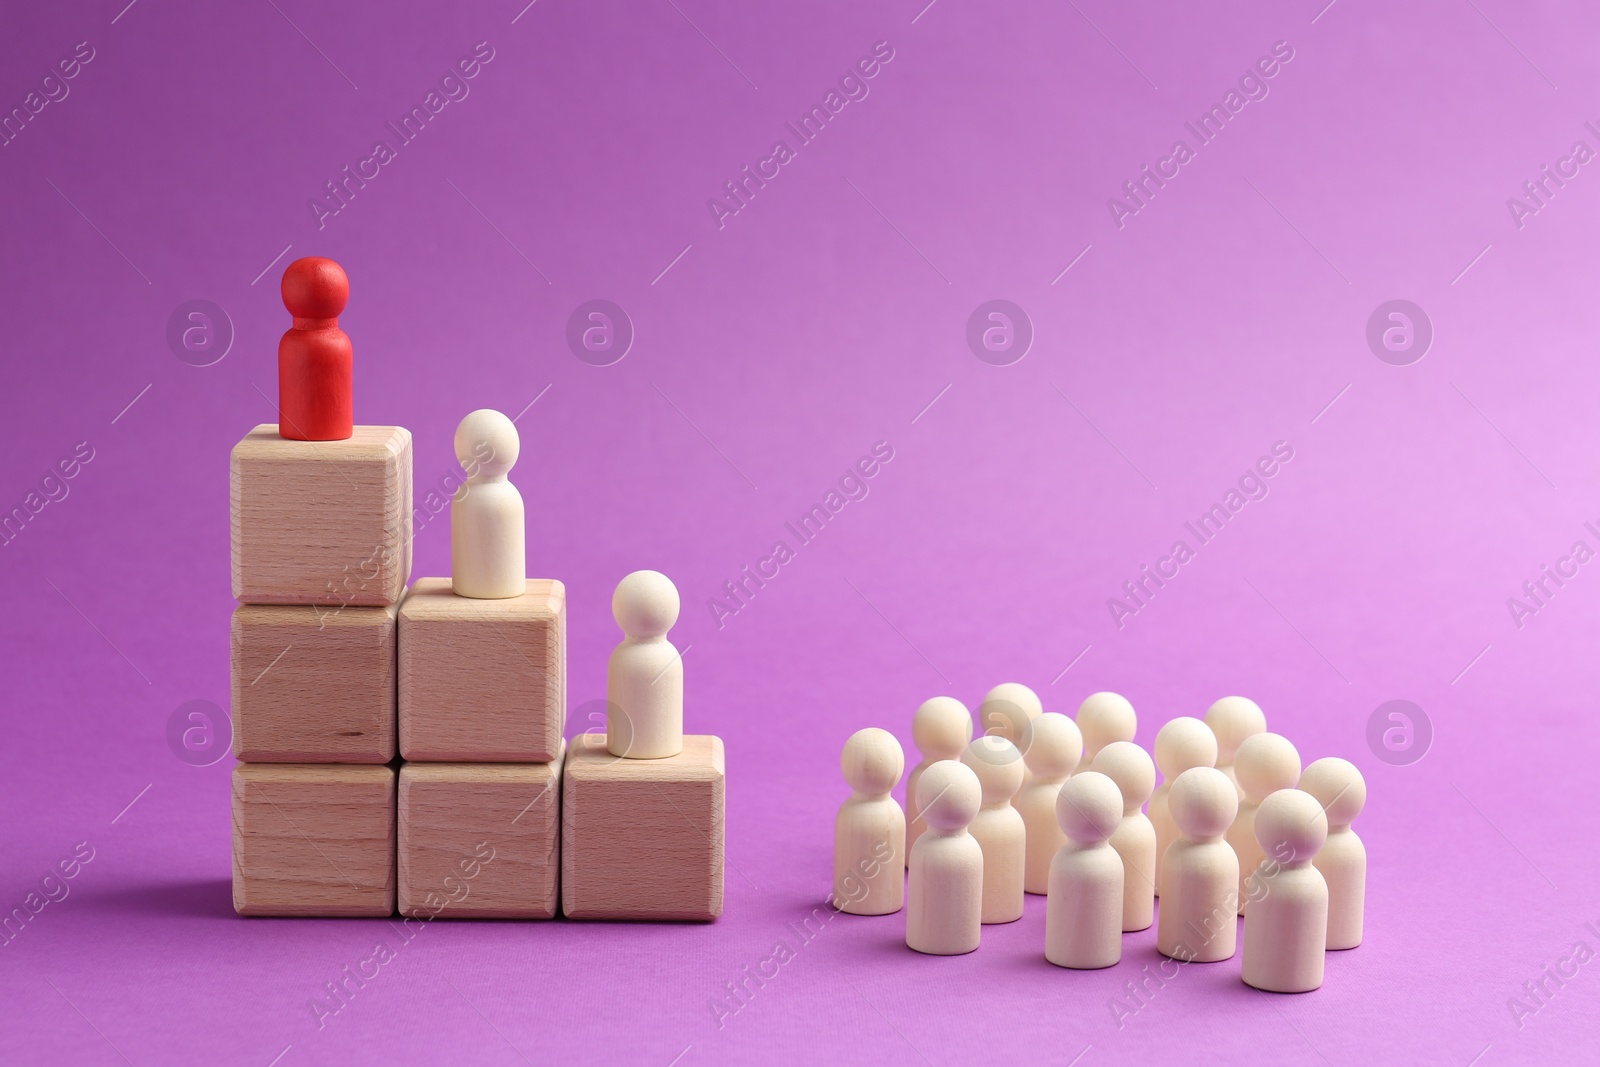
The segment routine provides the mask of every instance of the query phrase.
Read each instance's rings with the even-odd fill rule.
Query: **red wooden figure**
[[[293,326],[282,336],[278,348],[280,436],[287,439],[315,441],[347,440],[352,437],[352,401],[353,351],[350,339],[338,325],[337,316],[346,308],[350,283],[343,269],[335,261],[322,257],[304,257],[289,264],[282,278],[281,293],[285,306],[294,317]]]

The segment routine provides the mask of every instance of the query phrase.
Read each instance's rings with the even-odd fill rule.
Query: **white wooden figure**
[[[1075,773],[1057,792],[1057,822],[1067,841],[1058,850],[1050,868],[1045,929],[1045,957],[1055,965],[1078,969],[1097,969],[1115,965],[1121,959],[1124,862],[1108,841],[1122,820],[1123,796],[1116,783],[1103,774],[1091,771]]]
[[[1245,697],[1229,696],[1218,700],[1206,711],[1205,720],[1217,739],[1219,751],[1215,766],[1237,784],[1235,769],[1235,758],[1238,749],[1246,737],[1266,731],[1266,720],[1261,708],[1253,701]],[[1242,800],[1244,795],[1242,789],[1237,792]]]
[[[1249,735],[1239,747],[1235,763],[1238,783],[1244,794],[1234,821],[1225,838],[1234,849],[1240,861],[1239,914],[1244,914],[1247,904],[1260,892],[1251,890],[1251,882],[1255,871],[1266,857],[1259,848],[1253,824],[1259,806],[1267,796],[1279,790],[1295,787],[1301,775],[1301,760],[1293,744],[1278,733],[1265,732]]]
[[[520,437],[511,419],[494,409],[479,409],[468,414],[459,424],[454,437],[454,451],[468,477],[451,502],[452,588],[457,595],[475,599],[505,599],[524,595],[527,583],[526,564],[525,510],[521,493],[507,478],[520,453]]]
[[[680,612],[680,597],[673,583],[663,573],[642,569],[627,575],[616,587],[612,603],[613,616],[625,635],[610,657],[607,676],[607,749],[612,755],[634,759],[657,759],[676,755],[683,751],[683,666],[681,656],[667,637]]]
[[[1026,854],[1024,889],[1028,894],[1047,894],[1051,866],[1056,853],[1065,842],[1056,813],[1057,796],[1062,785],[1076,768],[1082,753],[1082,736],[1072,719],[1060,713],[1048,712],[1033,720],[1025,734],[1024,761],[1031,774],[1012,804],[1022,816],[1025,828]]]
[[[1246,984],[1269,992],[1290,993],[1316,990],[1323,982],[1329,898],[1327,883],[1312,861],[1328,835],[1328,824],[1319,801],[1309,793],[1290,788],[1272,793],[1261,803],[1254,822],[1258,846],[1272,859],[1263,865],[1260,882],[1263,892],[1246,908],[1243,933],[1242,978]]]
[[[1022,784],[1024,767],[1022,756],[1014,744],[999,735],[990,735],[974,738],[963,754],[962,762],[976,773],[982,792],[981,807],[968,829],[983,851],[982,923],[999,925],[1021,919],[1024,904],[1025,828],[1022,816],[1011,803]]]
[[[1357,947],[1362,941],[1367,860],[1364,845],[1350,826],[1365,806],[1367,790],[1363,776],[1353,764],[1338,757],[1325,757],[1307,766],[1299,781],[1299,788],[1315,797],[1323,807],[1329,826],[1326,842],[1314,859],[1314,865],[1324,875],[1329,894],[1328,950],[1342,950]]]
[[[904,813],[891,794],[904,771],[904,754],[896,737],[880,728],[867,728],[854,733],[846,742],[841,759],[842,773],[853,794],[839,808],[835,822],[834,901],[840,911],[863,915],[883,915],[898,912],[904,905],[905,827]]]
[[[1168,795],[1172,784],[1179,775],[1194,767],[1214,767],[1218,752],[1217,741],[1210,728],[1202,721],[1194,717],[1182,716],[1171,720],[1158,731],[1154,745],[1154,760],[1163,780],[1155,789],[1148,806],[1148,814],[1156,834],[1156,857],[1155,880],[1158,898],[1160,894],[1162,864],[1166,849],[1179,836],[1168,807]]]
[[[957,955],[977,950],[981,939],[984,851],[966,829],[981,808],[982,790],[976,774],[960,761],[947,760],[934,763],[919,779],[917,798],[928,827],[912,847],[908,874],[906,943],[914,950],[928,954]]]
[[[1160,904],[1156,948],[1165,955],[1186,962],[1215,962],[1232,958],[1235,952],[1237,927],[1238,857],[1222,837],[1233,821],[1239,803],[1235,787],[1221,771],[1202,765],[1183,771],[1172,784],[1169,795],[1171,814],[1180,835],[1167,849],[1160,870]]]
[[[1020,683],[1009,682],[999,684],[988,691],[980,705],[978,724],[980,733],[1000,736],[1021,748],[1026,726],[1043,712],[1042,701],[1032,689]]]
[[[1084,699],[1077,712],[1076,721],[1082,735],[1084,748],[1078,770],[1091,769],[1093,761],[1104,746],[1116,741],[1132,741],[1136,733],[1137,719],[1133,706],[1125,697],[1113,692],[1097,692]]]
[[[909,775],[906,788],[907,846],[906,861],[909,865],[910,848],[926,828],[917,804],[917,787],[921,776],[929,766],[942,760],[959,760],[973,734],[972,716],[964,704],[952,697],[938,696],[925,701],[916,711],[912,725],[913,739],[922,758]]]
[[[1124,933],[1147,929],[1154,920],[1154,899],[1155,833],[1149,819],[1142,809],[1154,789],[1155,767],[1148,753],[1131,741],[1117,740],[1105,745],[1096,757],[1091,769],[1106,775],[1116,783],[1123,796],[1123,816],[1109,842],[1124,862],[1122,922]]]

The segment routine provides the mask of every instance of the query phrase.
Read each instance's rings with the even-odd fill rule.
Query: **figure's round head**
[[[1085,699],[1077,711],[1076,722],[1081,732],[1086,753],[1093,754],[1114,741],[1131,741],[1136,734],[1137,720],[1133,705],[1124,697],[1114,692],[1096,692]]]
[[[1081,733],[1071,718],[1059,713],[1051,712],[1042,714],[1031,722],[1024,736],[1023,749],[1026,766],[1038,777],[1048,779],[1061,779],[1071,774],[1081,760],[1083,745]]]
[[[1266,728],[1265,716],[1260,707],[1253,701],[1245,697],[1229,696],[1217,700],[1207,711],[1204,719],[1215,735],[1219,750],[1217,765],[1222,766],[1232,762],[1240,745],[1247,737],[1264,732]]]
[[[349,295],[349,283],[346,273],[339,264],[329,258],[313,256],[297,259],[286,268],[281,283],[281,296],[286,309],[296,318],[323,319],[336,318],[346,307]]]
[[[1004,738],[994,735],[985,735],[974,739],[967,747],[960,760],[978,776],[982,792],[982,803],[988,807],[1008,803],[1020,788],[1024,779],[1025,764],[1016,746]]]
[[[464,417],[458,425],[454,438],[454,448],[457,459],[470,479],[477,476],[504,477],[519,458],[520,438],[516,427],[510,418],[495,409],[477,409]]]
[[[1189,769],[1199,767],[1214,767],[1218,754],[1218,744],[1215,736],[1208,725],[1197,717],[1183,716],[1172,719],[1161,727],[1157,734],[1154,745],[1154,760],[1165,781],[1170,782]]]
[[[663,637],[678,620],[681,605],[677,589],[668,577],[655,570],[640,570],[627,575],[618,585],[614,594],[612,606],[614,618],[621,629],[630,638]]]
[[[972,737],[973,727],[972,718],[965,705],[953,697],[939,696],[925,701],[916,711],[912,724],[913,740],[922,756],[930,760],[958,759]]]
[[[873,727],[857,731],[846,741],[841,759],[841,766],[844,778],[854,792],[867,795],[887,795],[899,781],[904,769],[904,755],[898,740],[886,730]]]
[[[1320,802],[1309,793],[1293,788],[1284,788],[1271,793],[1262,802],[1254,820],[1255,835],[1266,856],[1282,865],[1310,861],[1325,843],[1328,832],[1328,823]]]
[[[944,833],[968,826],[979,810],[982,802],[982,790],[978,777],[968,766],[957,760],[943,760],[930,765],[919,778],[916,797],[919,815],[931,827]]]
[[[1268,732],[1251,734],[1241,744],[1235,757],[1235,771],[1238,782],[1247,799],[1258,803],[1275,791],[1294,788],[1301,775],[1301,761],[1295,746],[1282,735]]]
[[[980,707],[979,724],[983,733],[1000,736],[1020,746],[1028,723],[1042,714],[1042,701],[1032,689],[1020,683],[1009,682],[996,685],[986,694]]]
[[[1119,740],[1107,744],[1094,758],[1091,769],[1105,775],[1115,782],[1122,794],[1126,813],[1131,814],[1139,810],[1152,794],[1155,783],[1155,767],[1148,753],[1133,742]]]
[[[1063,784],[1057,796],[1056,811],[1059,826],[1068,838],[1081,845],[1094,845],[1106,841],[1118,827],[1124,811],[1122,793],[1115,782],[1101,772],[1087,771],[1076,774]]]
[[[1237,815],[1238,797],[1234,786],[1224,773],[1208,766],[1196,766],[1181,772],[1172,783],[1169,795],[1169,810],[1178,829],[1188,837],[1196,839],[1220,837],[1228,830]]]
[[[1349,761],[1336,757],[1324,757],[1307,766],[1299,781],[1298,788],[1312,795],[1323,807],[1330,826],[1341,827],[1348,826],[1363,810],[1367,796],[1366,784],[1359,770]]]

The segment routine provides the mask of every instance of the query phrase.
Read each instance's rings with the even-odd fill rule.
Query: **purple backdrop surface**
[[[0,47],[6,319],[0,509],[44,505],[3,540],[6,743],[0,747],[0,907],[15,908],[74,847],[94,857],[0,952],[0,1060],[98,1063],[599,1062],[1169,1062],[1268,1055],[1277,1062],[1490,1064],[1570,1058],[1600,1035],[1588,949],[1600,944],[1593,803],[1600,478],[1595,466],[1597,283],[1600,13],[1575,3],[1158,3],[745,5],[708,0],[339,6],[287,0],[216,5],[113,1],[9,11]],[[228,757],[201,768],[174,758],[165,731],[182,702],[228,703],[228,450],[249,427],[272,420],[282,265],[308,253],[334,256],[350,271],[357,419],[414,431],[418,500],[450,472],[453,425],[479,405],[519,413],[531,570],[568,585],[572,733],[603,693],[613,583],[644,565],[672,574],[683,594],[689,730],[724,736],[729,758],[727,914],[712,926],[436,922],[409,942],[385,922],[239,920],[229,905]],[[1348,756],[1369,779],[1367,943],[1330,957],[1323,990],[1275,999],[1242,986],[1236,960],[1157,981],[1153,931],[1129,937],[1124,962],[1108,972],[1063,972],[1042,960],[1043,900],[968,957],[931,960],[903,948],[904,919],[833,918],[807,941],[796,930],[828,891],[840,743],[866,724],[908,737],[912,709],[940,691],[972,702],[1002,679],[1028,682],[1059,712],[1101,687],[1126,692],[1141,712],[1139,738],[1231,691],[1253,695],[1306,758]],[[568,316],[593,298],[616,302],[636,333],[625,359],[595,367],[568,349]],[[784,530],[880,441],[894,456],[809,544]],[[1274,447],[1292,453],[1210,542],[1187,530]],[[967,342],[969,316],[997,297],[1020,306],[1012,347],[979,359]],[[395,957],[321,1025],[309,1003],[381,941]],[[729,617],[708,604],[783,538],[796,556]],[[1368,741],[1375,709],[1399,698],[1432,744]],[[170,345],[168,320],[187,300],[213,301],[215,340]],[[448,522],[419,529],[415,577],[448,572]],[[1368,322],[1392,299],[1414,302],[1395,334],[1373,345]],[[790,128],[833,90],[837,112],[809,142]],[[409,143],[390,128],[433,90],[437,110]],[[1172,575],[1141,606],[1122,591],[1148,565]],[[751,982],[781,940],[794,957]],[[1175,572],[1161,562],[1180,539],[1194,552]],[[70,481],[44,479],[77,450]]]

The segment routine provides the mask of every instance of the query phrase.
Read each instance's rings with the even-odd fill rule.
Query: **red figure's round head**
[[[346,273],[339,264],[329,258],[313,256],[296,260],[287,267],[282,279],[281,292],[285,307],[295,318],[316,319],[335,319],[345,308],[349,295],[349,283]]]

